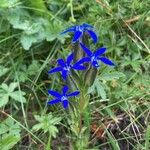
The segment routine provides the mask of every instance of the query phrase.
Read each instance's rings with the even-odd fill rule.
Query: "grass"
[[[79,145],[87,143],[89,149],[93,150],[100,149],[125,150],[123,149],[136,150],[141,149],[146,150],[150,150],[150,118],[149,114],[150,106],[150,56],[149,29],[150,25],[149,12],[149,0],[141,1],[137,0],[129,1],[111,1],[107,0],[83,1],[65,1],[61,0],[53,1],[45,1],[48,15],[40,15],[46,11],[38,7],[23,3],[19,0],[14,0],[11,4],[4,0],[0,5],[0,84],[0,148],[5,150],[10,149],[18,150],[21,149],[48,149],[73,149],[74,145],[79,150]],[[72,122],[69,118],[74,117],[58,105],[48,107],[46,103],[50,98],[47,93],[47,89],[60,89],[64,83],[60,78],[59,74],[52,75],[48,76],[47,71],[56,65],[57,58],[65,58],[72,48],[70,43],[71,35],[61,36],[58,34],[68,27],[77,24],[85,22],[94,25],[96,32],[99,36],[99,42],[95,45],[90,42],[91,49],[96,49],[97,47],[106,46],[108,49],[106,55],[117,64],[114,69],[102,65],[100,70],[98,71],[97,80],[90,89],[90,99],[88,111],[83,115],[87,115],[85,122],[90,123],[89,128],[89,133],[90,138],[85,142],[76,144],[73,142],[77,140],[75,133],[79,129],[73,130],[73,126],[78,122]],[[9,85],[12,83],[17,83],[15,90],[19,91],[18,95],[20,102],[8,95],[6,90],[2,88],[2,83]],[[41,122],[35,119],[34,115],[47,116],[52,112],[54,122],[54,118],[61,117],[61,122],[55,125],[45,120]],[[14,131],[9,130],[11,127],[6,128],[7,122],[3,122],[9,117],[14,125],[16,122],[19,126],[19,130],[13,129]],[[46,129],[41,127],[39,130],[33,130],[33,126],[39,123],[45,128],[49,123],[50,130],[54,132],[50,134]],[[22,92],[25,92],[26,104],[22,100]],[[55,130],[52,125],[56,126],[59,132],[55,135]],[[9,100],[6,105],[4,102],[7,96]],[[15,141],[12,136],[19,139]]]

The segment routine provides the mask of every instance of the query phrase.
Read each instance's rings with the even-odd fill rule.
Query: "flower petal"
[[[103,63],[104,63],[108,65],[113,66],[115,65],[112,61],[105,57],[101,57],[97,59],[101,60]]]
[[[60,98],[61,96],[62,95],[57,92],[58,91],[52,90],[48,90],[48,93],[53,96],[56,97]]]
[[[85,28],[95,28],[91,25],[86,23],[84,23],[81,25]]]
[[[66,64],[64,60],[62,59],[58,59],[57,61],[60,66],[65,67],[66,67]]]
[[[92,64],[94,67],[98,68],[99,66],[98,62],[97,61],[93,61]]]
[[[76,30],[76,26],[74,26],[70,28],[60,33],[60,34],[64,34],[70,32],[75,32]]]
[[[66,60],[68,67],[70,65],[71,61],[72,61],[74,56],[73,57],[73,53],[71,53],[67,58],[67,60]]]
[[[82,34],[82,32],[80,31],[76,31],[73,38],[72,43],[75,43],[77,40],[78,42],[78,40]]]
[[[74,92],[73,92],[67,95],[69,97],[76,96],[80,94],[80,91],[76,91]]]
[[[86,62],[87,62],[91,61],[90,57],[84,57],[82,58],[74,64],[74,66],[82,64]]]
[[[79,65],[75,65],[71,68],[78,70],[85,70],[87,68],[85,66]]]
[[[65,81],[67,79],[68,71],[67,70],[63,70],[62,72],[62,76]]]
[[[106,48],[104,47],[97,49],[94,53],[94,54],[97,58],[98,56],[104,54],[106,50]]]
[[[85,46],[81,43],[80,44],[80,45],[87,55],[90,56],[92,55],[92,52]]]
[[[91,30],[87,30],[87,31],[93,40],[95,44],[96,43],[97,43],[98,38],[95,32]]]
[[[54,68],[48,71],[48,75],[49,74],[57,72],[62,71],[62,67],[58,67]]]
[[[62,90],[63,91],[63,95],[67,95],[66,94],[68,90],[69,89],[67,85],[65,85]]]
[[[49,105],[51,105],[61,102],[61,100],[59,99],[56,99],[52,100],[46,103]]]
[[[68,108],[68,104],[69,104],[68,100],[63,100],[62,102],[63,106],[65,109]]]

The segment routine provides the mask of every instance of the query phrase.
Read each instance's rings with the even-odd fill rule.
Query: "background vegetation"
[[[98,73],[98,77],[89,91],[91,95],[90,107],[92,112],[91,118],[91,138],[89,142],[89,149],[102,149],[125,150],[129,149],[140,150],[146,150],[150,149],[150,48],[150,1],[146,0],[142,1],[138,0],[83,0],[85,1],[77,0],[33,0],[1,0],[0,5],[0,149],[5,150],[12,149],[16,150],[25,149],[47,149],[51,146],[53,150],[58,150],[69,149],[71,135],[69,132],[69,124],[66,120],[68,114],[58,105],[54,107],[52,106],[47,107],[46,103],[49,98],[47,92],[48,89],[60,89],[62,84],[59,79],[59,75],[48,76],[47,72],[51,67],[55,65],[57,58],[66,56],[71,50],[70,35],[62,36],[58,34],[68,27],[85,22],[94,25],[99,36],[99,40],[98,44],[92,47],[93,49],[105,45],[108,49],[107,54],[117,65],[114,70],[108,67],[102,66]]]

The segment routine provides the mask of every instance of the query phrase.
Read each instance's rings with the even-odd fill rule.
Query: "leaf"
[[[16,143],[17,145],[17,143],[20,139],[20,137],[18,137],[11,135],[7,135],[1,139],[0,144],[0,148],[3,150],[8,150],[13,148]]]
[[[4,67],[5,66],[0,66],[0,77],[6,74],[7,73],[9,69]]]
[[[125,78],[125,74],[124,74],[121,72],[113,71],[115,72],[106,73],[102,74],[100,78],[102,80],[109,81],[114,79]]]
[[[1,93],[0,94],[0,107],[4,106],[8,103],[9,99],[9,95]]]
[[[36,115],[34,116],[35,118],[39,123],[33,126],[32,129],[32,130],[39,131],[37,130],[42,130],[45,132],[43,133],[49,132],[49,133],[52,137],[56,137],[56,133],[58,133],[58,129],[57,129],[56,125],[60,123],[61,119],[60,117],[53,117],[51,113],[50,114],[40,115],[42,116]]]
[[[31,62],[33,63],[28,67],[27,72],[29,75],[36,75],[39,70],[39,69],[41,66],[39,62],[35,60]]]
[[[145,150],[149,150],[150,148],[150,125],[148,125],[145,136]]]
[[[98,79],[99,78],[96,78],[92,86],[91,88],[90,86],[88,93],[93,93],[97,92],[98,96],[101,96],[103,100],[106,100],[107,96],[106,98],[106,93],[104,88],[102,84]]]
[[[11,118],[8,118],[6,119],[2,122],[0,124],[0,148],[3,150],[8,150],[13,148],[16,143],[17,145],[17,143],[21,138],[20,139],[20,134],[21,130],[19,125],[12,120]]]
[[[11,93],[10,96],[11,98],[17,101],[23,103],[21,102],[25,103],[26,101],[25,97],[22,95],[25,95],[25,92],[19,91],[15,91]]]
[[[24,34],[22,34],[21,37],[21,43],[23,47],[25,50],[29,50],[29,49],[33,43],[35,43],[37,41],[35,37],[35,35],[29,35],[31,36]]]
[[[8,91],[11,92],[15,91],[14,90],[18,85],[18,83],[17,82],[13,82],[11,83],[10,83]]]
[[[14,89],[17,88],[18,84],[17,82],[13,82],[8,86],[7,84],[3,83],[0,87],[0,107],[4,106],[8,103],[9,99],[10,98],[14,99],[16,101],[25,103],[26,101],[25,96],[24,98],[25,92],[16,90]]]

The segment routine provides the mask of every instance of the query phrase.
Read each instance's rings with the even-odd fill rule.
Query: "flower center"
[[[78,25],[80,26],[76,26],[76,30],[82,32],[83,30],[83,29],[82,25]]]
[[[67,100],[67,97],[66,96],[62,96],[61,101]]]
[[[96,57],[94,56],[92,56],[91,59],[92,63],[94,61],[96,61]]]
[[[70,71],[71,66],[70,68],[70,66],[67,66],[63,68],[65,69],[63,70]]]

